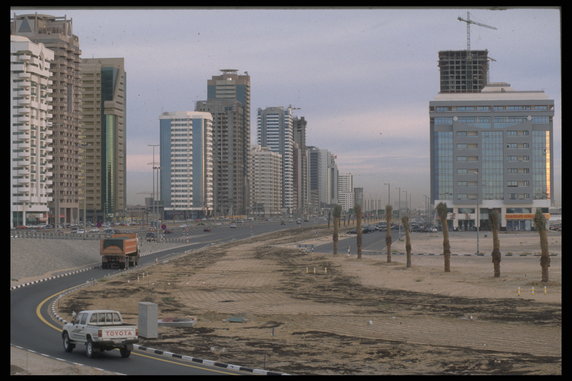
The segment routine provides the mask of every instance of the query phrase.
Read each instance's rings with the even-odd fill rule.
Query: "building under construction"
[[[484,88],[488,81],[489,61],[488,50],[457,50],[453,51],[439,51],[440,85],[440,93],[478,93]]]

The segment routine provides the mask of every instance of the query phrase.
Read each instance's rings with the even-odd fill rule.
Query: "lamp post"
[[[390,205],[391,205],[390,198],[390,183],[385,183],[383,184],[388,186],[388,200],[387,204]]]
[[[153,153],[153,159],[152,163],[148,163],[152,165],[152,174],[153,178],[152,189],[153,189],[152,194],[152,206],[151,210],[153,215],[155,215],[155,168],[156,170],[155,163],[155,147],[159,147],[161,145],[155,144],[148,144],[148,146],[152,147]]]
[[[480,176],[480,172],[481,171],[477,170],[477,184],[476,205],[475,216],[476,222],[475,220],[476,225],[477,237],[477,251],[476,253],[478,256],[479,252],[479,228],[480,224],[479,215],[479,203],[480,187],[479,182]]]
[[[84,166],[83,175],[84,179],[83,210],[83,214],[84,236],[85,236],[87,228],[86,210],[87,188],[87,156],[85,150],[87,147],[91,147],[91,145],[87,143],[84,143],[80,145],[82,146],[80,147],[84,148],[84,155],[83,162]]]

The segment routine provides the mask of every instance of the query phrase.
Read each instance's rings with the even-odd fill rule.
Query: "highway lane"
[[[386,246],[385,242],[386,232],[384,231],[369,232],[371,233],[362,234],[362,255],[386,255]],[[338,240],[338,254],[346,254],[349,246],[350,248],[350,254],[355,255],[357,254],[357,245],[356,234],[352,234]],[[316,246],[314,249],[315,252],[332,253],[333,249],[333,244],[330,240],[328,243]],[[392,230],[392,245],[399,245],[404,246],[403,241],[398,241],[399,230]],[[403,231],[401,231],[402,238],[404,235]]]
[[[121,358],[118,351],[105,352],[93,360],[85,356],[83,346],[79,346],[71,353],[66,353],[63,349],[60,333],[61,324],[50,318],[47,310],[52,300],[62,291],[118,271],[114,270],[93,269],[88,271],[50,280],[12,290],[10,294],[11,302],[10,314],[11,318],[11,343],[29,349],[54,357],[119,373],[132,375],[147,374],[153,375],[172,374],[216,374],[220,375],[241,374],[253,374],[216,367],[212,367],[202,364],[194,364],[174,359],[168,359],[145,352],[133,351],[131,357],[127,359]],[[162,251],[144,256],[140,259],[140,264],[152,263],[157,259],[162,259],[170,255],[177,254],[190,248],[195,249],[208,245],[212,242],[219,243],[245,238],[259,234],[293,227],[293,225],[282,226],[277,223],[254,224],[246,223],[233,228],[221,226],[214,229],[210,233],[200,234],[191,239],[191,243],[182,247]]]

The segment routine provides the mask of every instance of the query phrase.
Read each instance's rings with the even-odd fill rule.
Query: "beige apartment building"
[[[282,210],[282,186],[283,182],[282,175],[282,155],[273,151],[268,147],[260,146],[254,146],[251,151],[251,176],[250,186],[251,203],[250,207],[251,213],[256,215],[265,216],[281,214]]]
[[[15,15],[11,20],[11,34],[27,37],[34,43],[42,43],[47,48],[54,52],[54,60],[50,68],[52,72],[52,108],[53,170],[52,200],[49,205],[50,211],[49,222],[57,225],[71,223],[78,223],[80,218],[80,203],[83,188],[81,140],[81,92],[79,68],[81,51],[79,47],[79,39],[72,31],[72,20],[65,17],[58,17],[36,13],[30,14]]]

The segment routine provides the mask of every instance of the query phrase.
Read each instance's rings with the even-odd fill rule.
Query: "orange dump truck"
[[[128,233],[124,234],[115,234],[108,238],[101,239],[100,244],[100,252],[102,259],[102,268],[106,269],[111,268],[117,268],[124,269],[128,267],[136,266],[140,257],[138,247],[138,239],[136,233]]]

